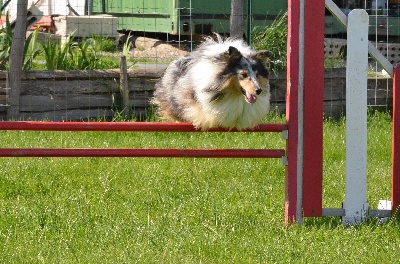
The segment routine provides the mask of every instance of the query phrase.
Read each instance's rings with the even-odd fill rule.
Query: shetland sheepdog
[[[255,127],[269,113],[270,105],[269,72],[265,63],[272,54],[268,51],[263,50],[257,52],[249,47],[242,39],[229,38],[224,40],[218,35],[216,39],[208,38],[195,50],[188,55],[177,59],[170,64],[164,74],[155,87],[153,102],[160,117],[165,120],[191,123],[198,129],[205,130],[218,127],[241,130]]]

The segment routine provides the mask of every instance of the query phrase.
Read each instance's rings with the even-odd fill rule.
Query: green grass
[[[259,50],[267,50],[271,51],[273,55],[269,60],[268,64],[268,68],[276,72],[282,70],[286,68],[287,50],[287,42],[288,28],[287,11],[274,21],[271,26],[257,26],[252,29],[251,36],[254,49]]]
[[[390,263],[400,259],[400,226],[396,218],[379,225],[375,218],[357,227],[344,227],[339,218],[306,219],[303,226],[295,225],[285,228],[283,224],[283,213],[285,170],[278,160],[248,159],[136,158],[2,158],[0,164],[0,263],[232,263],[369,263],[373,262]],[[49,132],[11,132],[1,131],[0,136],[2,147],[172,147],[281,148],[285,146],[278,134],[244,133],[129,133]],[[376,208],[378,200],[390,198],[390,118],[384,114],[374,114],[369,117],[368,199],[371,207]],[[342,121],[327,121],[324,125],[324,172],[326,177],[324,183],[324,207],[339,207],[344,198],[344,155],[345,127]],[[272,122],[282,122],[281,118],[274,116]]]

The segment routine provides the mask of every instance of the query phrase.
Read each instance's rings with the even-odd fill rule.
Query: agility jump
[[[400,69],[397,65],[394,71],[391,64],[368,40],[368,14],[363,10],[353,10],[347,18],[332,0],[320,1],[308,1],[306,6],[304,0],[293,0],[289,2],[288,73],[287,80],[289,116],[287,120],[289,133],[288,148],[288,169],[286,186],[287,192],[285,211],[286,222],[302,222],[304,217],[341,216],[344,223],[349,224],[357,224],[365,220],[369,217],[386,217],[394,213],[400,204],[400,127],[398,119],[400,118],[399,95],[400,83],[399,79]],[[325,5],[344,26],[348,27],[348,38],[346,92],[347,107],[346,120],[346,196],[342,208],[322,208],[322,124],[323,102],[323,65],[324,19]],[[366,85],[368,53],[377,60],[394,79],[393,96],[393,134],[392,157],[392,195],[391,206],[380,210],[369,210],[366,199],[367,113],[367,89]]]
[[[324,58],[324,25],[325,3],[316,0],[310,1],[305,6],[305,0],[288,0],[289,10],[287,93],[286,124],[262,124],[246,131],[259,132],[282,132],[287,143],[286,149],[271,150],[265,149],[259,150],[190,149],[186,150],[176,149],[24,149],[0,149],[0,157],[74,157],[78,156],[117,157],[125,156],[130,157],[178,157],[283,158],[286,169],[285,223],[302,222],[304,217],[343,216],[344,221],[357,222],[364,220],[366,216],[377,215],[385,216],[389,214],[391,210],[374,211],[368,210],[363,191],[355,196],[350,192],[346,193],[345,208],[323,208],[322,206],[323,116]],[[34,130],[57,131],[125,131],[148,132],[153,131],[162,132],[202,132],[187,123],[117,123],[106,122],[102,123],[80,122],[0,122],[0,130]],[[400,102],[400,68],[397,67],[394,72],[393,146],[392,211],[400,205],[400,124],[396,119],[400,118],[400,107],[395,105]],[[241,132],[236,130],[212,129],[209,132]],[[327,0],[327,7],[333,1]],[[363,147],[360,142],[356,147]],[[351,202],[353,197],[356,202]]]

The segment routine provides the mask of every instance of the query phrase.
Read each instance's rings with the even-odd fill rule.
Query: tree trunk
[[[244,19],[243,15],[244,11],[244,0],[231,0],[231,7],[230,28],[230,36],[232,37],[236,37],[243,38],[243,33],[244,33],[243,29],[244,25]]]
[[[22,70],[23,63],[24,59],[23,55],[24,45],[26,37],[27,15],[27,10],[28,0],[18,0],[17,5],[17,17],[15,26],[13,34],[13,38],[9,60],[10,69],[9,70],[9,85],[10,90],[9,99],[9,105],[7,113],[7,120],[18,120],[20,111],[20,93]]]

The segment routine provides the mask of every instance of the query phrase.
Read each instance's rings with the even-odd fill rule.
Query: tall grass
[[[6,19],[6,27],[0,30],[0,70],[4,70],[4,69],[8,68],[8,59],[10,55],[11,51],[12,37],[12,31],[8,13],[7,12]]]
[[[54,44],[49,38],[46,44],[42,44],[42,48],[44,52],[45,64],[47,70],[85,70],[118,68],[119,64],[116,58],[102,56],[98,53],[96,45],[96,40],[92,38],[88,38],[82,42],[74,43],[73,40],[73,35],[69,35],[63,44],[59,39]]]
[[[93,47],[96,52],[110,52],[110,53],[118,51],[117,50],[117,46],[116,42],[113,38],[107,37],[97,36],[93,35],[88,39],[91,39],[94,43]]]
[[[105,69],[113,69],[119,67],[118,59],[111,56],[104,56],[101,54],[103,51],[112,52],[116,51],[115,43],[109,38],[94,37],[86,39],[84,41],[75,43],[73,34],[69,35],[62,44],[60,39],[53,43],[49,37],[46,43],[37,43],[38,29],[37,29],[29,35],[25,41],[23,53],[24,57],[23,70],[41,69],[39,70],[82,70]],[[7,15],[5,28],[0,30],[0,70],[9,68],[8,63],[12,41],[13,34],[9,20]],[[38,63],[37,59],[43,59],[44,65]]]
[[[287,11],[285,14],[279,15],[277,19],[273,22],[271,26],[257,26],[253,28],[251,33],[253,46],[255,50],[267,50],[271,51],[273,55],[270,59],[269,68],[278,71],[286,68],[287,48],[287,36],[288,32],[287,23]]]
[[[193,263],[367,263],[375,262],[396,263],[400,257],[400,224],[395,218],[384,224],[378,224],[374,218],[358,227],[344,228],[339,218],[306,219],[304,226],[293,225],[287,228],[283,227],[283,210],[285,169],[278,160],[250,159],[134,158],[2,158],[0,165],[0,262],[7,263]],[[125,133],[57,132],[10,132],[0,131],[0,137],[3,147],[164,147],[284,148],[284,144],[279,134],[247,133]],[[390,116],[383,114],[372,114],[369,118],[368,200],[372,208],[376,208],[377,200],[389,197],[390,173]],[[337,207],[343,201],[345,121],[325,121],[324,128],[324,206]],[[284,122],[280,116],[272,116],[267,122]]]
[[[9,68],[9,58],[11,50],[13,35],[11,25],[9,19],[9,15],[7,12],[6,19],[6,26],[0,30],[0,70],[5,70]],[[38,33],[38,29],[37,29],[29,35],[24,42],[23,57],[23,70],[31,70],[34,66],[33,60],[41,53],[36,43]]]
[[[67,57],[70,52],[70,47],[72,43],[72,39],[69,35],[65,42],[63,46],[60,40],[58,40],[53,44],[50,38],[49,37],[46,44],[42,43],[41,43],[44,54],[46,69],[49,70],[64,70],[69,68],[69,62],[67,59]]]

